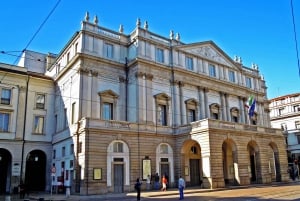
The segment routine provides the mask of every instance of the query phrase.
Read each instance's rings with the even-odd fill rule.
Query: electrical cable
[[[23,49],[21,54],[26,51],[29,46],[39,32],[44,25],[55,10],[60,2],[62,0],[58,0],[54,7],[53,8],[42,23],[34,34],[31,38],[27,44],[24,49]],[[18,60],[18,58],[17,58],[14,63],[15,65]]]
[[[298,44],[297,40],[296,27],[295,22],[294,11],[293,0],[291,0],[291,6],[292,20],[293,24],[294,38],[296,48],[297,62],[298,68],[299,78],[300,76],[300,66],[299,59]]]

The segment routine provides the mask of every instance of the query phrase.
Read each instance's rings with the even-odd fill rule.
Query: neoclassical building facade
[[[48,55],[45,76],[53,79],[54,110],[51,124],[54,129],[48,132],[52,135],[52,153],[48,169],[56,170],[46,176],[52,185],[70,187],[72,193],[91,194],[115,193],[132,191],[136,178],[146,179],[147,175],[168,175],[170,186],[175,187],[180,174],[186,181],[187,185],[202,188],[216,188],[234,185],[246,185],[254,183],[270,183],[274,181],[287,181],[287,157],[285,149],[285,139],[280,129],[270,128],[269,103],[267,99],[267,88],[257,66],[245,67],[239,57],[232,59],[212,41],[208,41],[186,44],[180,41],[180,35],[171,31],[168,38],[149,31],[147,21],[142,27],[140,20],[137,20],[135,29],[129,34],[123,33],[123,25],[116,31],[100,26],[96,16],[91,22],[88,12],[79,31],[74,34],[58,55]],[[255,116],[249,117],[245,104],[250,94],[256,98]]]

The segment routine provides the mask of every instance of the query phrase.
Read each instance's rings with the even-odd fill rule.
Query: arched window
[[[215,104],[211,104],[210,107],[210,114],[212,115],[210,115],[212,119],[219,119],[220,110],[220,106],[218,104],[214,103]]]
[[[168,124],[168,120],[169,106],[169,102],[170,98],[167,94],[161,93],[157,95],[155,95],[156,107],[156,121],[158,125],[167,126]]]
[[[195,99],[189,99],[185,101],[186,107],[186,113],[187,119],[187,123],[193,122],[197,120],[197,115],[198,111],[197,107],[198,103]]]
[[[238,108],[234,107],[235,108],[231,108],[230,112],[231,116],[231,121],[234,122],[238,123],[239,121],[239,115],[240,117]]]
[[[106,120],[116,120],[116,110],[118,95],[111,90],[105,90],[107,91],[99,92],[100,100],[100,108],[101,112],[100,115],[101,119]]]

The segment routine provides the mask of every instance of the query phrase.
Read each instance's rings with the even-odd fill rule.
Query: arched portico
[[[236,145],[232,139],[228,139],[223,142],[222,147],[223,168],[223,173],[225,186],[226,185],[235,185],[240,184],[239,174],[238,165],[238,157],[237,149]]]
[[[280,182],[282,180],[281,177],[281,173],[279,157],[279,153],[277,145],[273,142],[269,143],[269,172],[271,175],[271,180],[273,181]]]
[[[250,183],[262,183],[261,163],[260,158],[260,154],[258,144],[253,140],[248,143],[247,147],[249,159],[249,165],[248,167]]]
[[[1,148],[0,149],[0,194],[3,194],[7,192],[10,192],[10,183],[12,162],[12,158],[11,154],[8,150]]]
[[[43,151],[39,150],[33,150],[27,155],[26,160],[26,162],[25,183],[28,188],[29,191],[44,191],[46,187],[46,155]]]
[[[181,176],[185,178],[187,185],[192,186],[199,186],[201,185],[203,181],[202,182],[203,175],[202,170],[201,149],[201,148],[197,141],[192,140],[188,140],[183,143],[183,145],[181,149]]]

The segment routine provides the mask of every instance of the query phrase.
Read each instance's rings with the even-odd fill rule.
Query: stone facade
[[[99,26],[97,18],[90,23],[88,12],[80,30],[76,32],[58,55],[49,55],[45,74],[53,79],[54,102],[52,124],[55,130],[52,139],[52,166],[56,171],[51,175],[52,185],[59,187],[70,187],[72,193],[89,194],[101,194],[111,192],[120,193],[134,190],[133,185],[137,177],[144,179],[148,176],[158,173],[160,177],[167,174],[170,187],[175,187],[180,174],[186,181],[187,185],[202,188],[216,188],[231,185],[246,185],[252,183],[269,183],[273,181],[288,181],[286,170],[287,164],[284,137],[280,129],[271,129],[265,83],[256,64],[250,68],[243,65],[240,56],[232,59],[212,41],[208,41],[186,44],[180,41],[180,34],[171,32],[169,38],[164,37],[149,31],[147,22],[142,29],[139,18],[134,30],[128,35],[124,34],[122,26],[119,32]],[[254,115],[249,117],[245,104],[250,95],[255,96],[256,104]]]

